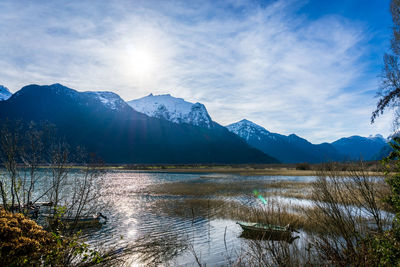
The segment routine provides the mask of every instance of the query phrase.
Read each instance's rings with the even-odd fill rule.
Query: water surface
[[[316,177],[298,176],[246,176],[226,174],[153,173],[130,171],[114,171],[106,174],[106,181],[104,187],[105,196],[110,202],[110,206],[105,213],[109,219],[103,227],[89,236],[89,242],[102,245],[107,248],[119,248],[121,252],[129,250],[129,258],[132,265],[158,264],[174,266],[176,265],[191,266],[197,265],[196,258],[203,264],[215,266],[224,266],[239,257],[246,240],[239,237],[242,231],[235,221],[230,220],[213,218],[212,214],[198,213],[194,208],[192,214],[182,216],[166,213],[165,209],[173,208],[176,200],[200,197],[151,194],[145,189],[151,185],[177,182],[198,183],[206,183],[210,181],[214,183],[247,182],[277,182],[281,181],[300,182],[312,182]],[[244,197],[234,196],[223,198],[251,205],[262,205],[255,197],[251,197],[252,191],[243,193]],[[164,200],[166,204],[162,206],[156,205],[158,200]],[[207,198],[214,198],[219,196],[203,196]]]

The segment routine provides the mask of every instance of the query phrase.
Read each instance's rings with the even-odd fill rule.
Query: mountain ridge
[[[201,127],[211,128],[214,127],[214,123],[209,115],[205,106],[199,102],[193,103],[185,101],[183,98],[178,98],[174,97],[169,94],[157,95],[150,94],[147,96],[127,102],[132,108],[151,117],[162,118],[175,123],[186,123]]]
[[[180,132],[179,136],[186,140],[191,139],[190,134],[202,140],[202,144],[208,143],[203,138],[210,138],[210,134],[224,144],[223,136],[233,141],[234,139],[229,133],[238,137],[235,142],[231,142],[232,147],[236,143],[243,146],[238,140],[242,140],[247,145],[264,153],[266,161],[275,162],[275,158],[284,163],[292,163],[305,162],[316,163],[328,161],[359,160],[374,160],[380,155],[379,151],[386,151],[387,141],[380,135],[365,137],[357,136],[343,137],[331,143],[313,144],[307,140],[295,134],[285,135],[268,131],[263,127],[246,119],[237,122],[224,127],[213,121],[209,115],[205,106],[200,103],[190,103],[181,98],[175,98],[169,94],[159,95],[151,94],[142,98],[126,102],[117,94],[107,91],[92,91],[80,92],[59,84],[54,84],[49,86],[29,85],[22,88],[6,100],[2,101],[0,106],[11,106],[22,97],[25,104],[18,110],[11,108],[14,117],[30,118],[36,120],[49,120],[58,121],[67,118],[68,126],[64,129],[71,135],[68,128],[75,129],[73,118],[68,115],[71,102],[75,102],[74,110],[79,110],[80,116],[90,114],[96,120],[101,120],[101,113],[109,119],[113,116],[121,116],[112,119],[119,122],[118,127],[125,127],[126,132],[128,127],[121,122],[132,123],[145,122],[152,126],[140,126],[147,128],[151,128],[150,132],[156,128],[160,131],[172,132],[176,131]],[[159,139],[156,143],[161,147],[169,146],[164,152],[175,149],[170,145],[178,143],[171,134],[168,140],[169,145],[163,144]],[[102,125],[111,137],[112,132],[107,125]],[[37,99],[38,95],[42,95],[44,99],[39,99],[37,104],[32,100]],[[46,97],[51,94],[53,99],[47,101]],[[219,145],[215,143],[213,149],[214,153]],[[8,113],[4,108],[0,115]],[[50,107],[54,112],[46,112]],[[158,139],[162,137],[153,132]],[[184,127],[188,133],[182,133]],[[90,119],[84,122],[90,124]],[[144,135],[139,138],[147,139]],[[152,141],[146,140],[149,145]],[[223,149],[228,150],[227,145]],[[105,130],[96,129],[100,132]],[[55,106],[53,102],[58,102]],[[153,145],[151,149],[156,149]],[[145,159],[150,162],[150,158]],[[210,159],[209,163],[214,163]]]
[[[289,163],[294,163],[305,162],[316,163],[330,161],[357,160],[361,159],[368,160],[375,160],[376,155],[383,147],[387,145],[385,140],[381,135],[366,137],[355,136],[349,137],[344,137],[331,143],[312,144],[307,140],[294,134],[291,134],[287,136],[276,133],[272,133],[256,123],[243,119],[241,121],[227,125],[227,129],[241,137],[254,147],[276,158],[282,162]],[[360,142],[368,145],[365,149]]]
[[[6,118],[21,120],[25,122],[36,121],[34,122],[47,121],[56,126],[60,136],[66,140],[71,146],[82,146],[101,157],[108,163],[267,163],[277,162],[277,160],[250,146],[244,141],[221,126],[216,125],[211,129],[199,127],[188,124],[176,124],[163,119],[153,118],[136,111],[114,93],[94,92],[80,92],[59,84],[51,85],[29,85],[22,88],[7,100],[0,102],[0,119]]]

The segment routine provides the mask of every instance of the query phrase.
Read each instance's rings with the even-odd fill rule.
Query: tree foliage
[[[391,209],[395,215],[391,226],[386,231],[367,236],[360,242],[359,249],[366,263],[370,266],[400,266],[400,138],[395,137],[390,144],[393,150],[389,156],[383,161],[387,169],[386,174],[386,181],[390,188],[390,193],[385,198],[386,202],[390,205]]]
[[[391,52],[384,54],[384,65],[382,73],[382,78],[379,92],[378,93],[379,98],[376,109],[373,112],[371,118],[371,122],[374,122],[377,117],[384,113],[387,108],[398,108],[400,104],[400,68],[399,64],[400,50],[400,0],[391,0],[390,10],[392,15],[393,24],[392,31],[393,29],[393,34],[391,42]],[[400,116],[399,112],[396,112],[395,124],[399,125],[399,118]]]

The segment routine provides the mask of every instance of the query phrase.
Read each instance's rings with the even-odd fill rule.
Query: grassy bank
[[[338,175],[347,176],[349,171],[356,171],[363,170],[365,175],[374,176],[383,176],[384,173],[381,162],[377,161],[372,161],[370,162],[336,162],[313,164],[306,163],[286,164],[103,164],[93,167],[100,170],[124,170],[152,172],[173,173],[220,173],[225,174],[252,175],[283,176],[316,176],[321,169],[326,169],[326,165],[333,165]],[[87,166],[78,164],[67,164],[63,167],[67,169],[82,169],[87,168]],[[42,169],[53,168],[50,165],[39,165],[38,168]],[[22,164],[20,167],[23,168]]]
[[[362,170],[365,175],[374,176],[383,176],[384,172],[381,163],[377,161],[373,161],[369,162],[336,162],[313,164],[306,163],[288,164],[130,164],[122,166],[123,169],[132,170],[152,172],[191,173],[229,173],[243,175],[260,175],[283,176],[315,176],[322,169],[326,169],[328,165],[336,170],[337,174],[344,176],[348,175],[348,171],[358,171]]]

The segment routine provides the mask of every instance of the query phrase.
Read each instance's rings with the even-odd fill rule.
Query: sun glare
[[[122,56],[123,66],[124,71],[132,78],[136,80],[142,81],[149,78],[154,74],[156,67],[156,58],[154,54],[150,48],[137,46],[134,46],[127,48],[125,52]]]

